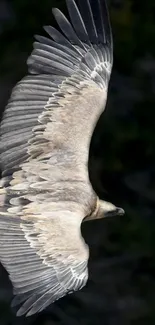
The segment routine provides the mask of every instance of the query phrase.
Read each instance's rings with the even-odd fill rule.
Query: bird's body
[[[98,119],[105,107],[107,95],[107,89],[112,66],[112,40],[110,26],[106,6],[104,0],[97,0],[95,4],[96,16],[94,10],[94,1],[80,0],[78,8],[74,0],[66,0],[72,25],[57,8],[53,12],[63,34],[49,26],[45,28],[51,38],[36,36],[37,42],[34,43],[34,49],[28,61],[30,75],[19,82],[14,89],[10,100],[5,111],[1,126],[1,157],[2,176],[0,194],[0,260],[9,273],[10,278],[14,286],[15,299],[13,305],[23,303],[17,315],[25,314],[30,315],[42,310],[51,303],[70,292],[78,290],[86,284],[88,277],[87,265],[89,256],[89,250],[82,237],[80,227],[83,220],[99,218],[109,211],[116,211],[116,207],[98,199],[90,183],[88,173],[88,158],[90,141],[93,131]]]

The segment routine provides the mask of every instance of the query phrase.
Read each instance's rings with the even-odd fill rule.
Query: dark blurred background
[[[109,89],[108,101],[106,111],[101,117],[95,130],[91,145],[89,167],[91,181],[100,198],[109,200],[125,209],[126,213],[123,217],[117,217],[83,224],[82,231],[84,237],[90,247],[91,255],[89,264],[90,278],[87,286],[81,291],[60,300],[42,313],[31,318],[16,318],[10,307],[10,303],[12,296],[12,287],[4,269],[0,267],[0,325],[40,325],[50,325],[54,324],[71,325],[126,325],[130,324],[143,325],[155,324],[155,203],[155,0],[109,0],[109,7],[114,39],[114,66]],[[55,24],[52,17],[51,8],[56,6],[66,12],[65,0],[46,0],[42,1],[32,0],[0,0],[0,108],[1,116],[14,84],[27,73],[26,60],[32,49],[33,34],[43,34],[42,25]]]

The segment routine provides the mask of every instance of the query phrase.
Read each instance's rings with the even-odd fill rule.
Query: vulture
[[[0,159],[2,175],[0,186],[0,261],[6,270],[13,285],[15,297],[12,302],[12,306],[19,306],[17,316],[24,315],[28,316],[42,311],[50,304],[64,296],[80,289],[88,282],[88,269],[89,249],[81,234],[81,222],[124,213],[124,210],[108,202],[99,199],[89,180],[88,167],[89,147],[93,131],[98,120],[106,105],[107,93],[113,60],[113,47],[112,36],[107,7],[105,0],[66,0],[69,18],[65,17],[63,13],[57,8],[53,8],[53,14],[58,25],[57,29],[51,26],[44,26],[46,36],[36,35],[32,53],[27,61],[29,74],[20,81],[14,88],[3,115],[0,130]]]

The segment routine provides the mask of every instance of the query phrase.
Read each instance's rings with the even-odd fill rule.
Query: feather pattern
[[[97,212],[97,197],[93,190],[89,180],[87,164],[90,140],[95,126],[100,115],[105,108],[108,85],[112,67],[113,54],[112,49],[112,38],[107,8],[104,0],[80,0],[76,2],[72,0],[66,0],[70,21],[57,9],[53,9],[54,16],[59,26],[59,31],[51,26],[45,26],[44,28],[50,38],[36,35],[33,50],[27,62],[29,74],[18,83],[13,90],[11,97],[5,110],[0,129],[1,136],[0,149],[0,156],[2,172],[2,178],[0,188],[0,260],[6,269],[13,284],[15,297],[12,306],[22,304],[18,312],[19,316],[25,314],[29,316],[42,310],[51,303],[67,294],[80,289],[86,284],[88,277],[88,266],[89,250],[81,235],[80,226],[85,217]]]

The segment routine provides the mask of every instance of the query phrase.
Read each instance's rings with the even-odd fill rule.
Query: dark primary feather
[[[88,33],[90,42],[96,44],[98,44],[98,37],[96,28],[92,11],[90,1],[88,0],[84,1],[78,1],[79,5],[79,6],[83,20],[85,23],[86,28]]]
[[[81,41],[76,34],[67,18],[64,15],[59,9],[55,8],[54,10],[53,8],[53,14],[59,26],[65,35],[70,41],[71,43],[76,44],[81,48],[84,50],[85,50],[85,46],[84,45]]]
[[[75,2],[71,0],[66,0],[66,2],[67,6],[71,21],[73,25],[76,32],[76,33],[81,41],[90,45],[90,41],[89,38],[84,22],[77,6]]]
[[[51,303],[72,291],[79,290],[86,284],[88,277],[87,265],[88,261],[88,249],[80,233],[80,226],[83,219],[95,210],[97,197],[92,188],[88,178],[87,163],[90,139],[96,123],[105,106],[107,90],[112,66],[112,39],[110,25],[105,0],[66,0],[70,21],[57,9],[52,10],[59,26],[60,32],[51,26],[43,27],[50,38],[37,35],[33,50],[27,62],[30,75],[25,77],[16,85],[6,108],[1,125],[0,158],[3,178],[0,187],[0,260],[8,272],[14,287],[15,298],[12,305],[22,304],[17,315],[31,315],[42,310]]]

